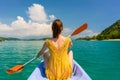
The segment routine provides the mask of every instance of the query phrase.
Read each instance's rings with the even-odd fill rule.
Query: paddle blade
[[[6,69],[6,73],[11,74],[18,73],[16,72],[21,72],[24,66],[22,65],[17,65],[13,67],[7,70]]]
[[[71,35],[72,36],[76,35],[77,34],[78,34],[88,28],[86,27],[88,26],[87,23],[84,23],[84,24],[76,29]]]

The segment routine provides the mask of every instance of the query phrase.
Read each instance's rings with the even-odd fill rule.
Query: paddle
[[[76,29],[74,30],[72,34],[67,37],[70,37],[78,34],[86,29],[87,29],[88,26],[87,23],[84,23],[84,24],[80,26]]]
[[[24,64],[22,65],[17,65],[7,70],[6,69],[6,73],[11,74],[18,73],[16,72],[21,72],[23,70],[24,66],[36,59],[36,57],[33,58]],[[72,34],[67,37],[70,37],[76,35],[85,30],[87,27],[88,26],[87,23],[84,23],[84,24],[80,26],[76,29],[74,30]]]
[[[22,71],[25,65],[29,64],[31,62],[37,58],[35,57],[29,60],[29,61],[22,65],[17,65],[7,70],[6,69],[6,73],[11,74],[17,73]]]

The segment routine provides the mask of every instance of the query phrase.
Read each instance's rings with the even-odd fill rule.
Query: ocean
[[[92,79],[93,80],[120,80],[120,41],[89,41],[73,40],[73,45],[72,49],[74,54],[74,58],[81,66],[87,73]],[[2,41],[4,42],[0,42],[0,80],[27,80],[27,79],[35,68],[39,63],[42,59],[42,57],[38,58],[40,59],[35,60],[29,64],[25,66],[22,72],[10,75],[9,76],[6,72],[6,70],[18,64],[23,64],[37,55],[37,54],[41,48],[44,42],[45,41]]]

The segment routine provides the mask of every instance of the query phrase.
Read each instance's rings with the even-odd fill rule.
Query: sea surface
[[[72,49],[74,53],[74,58],[81,66],[87,73],[92,79],[93,80],[120,80],[120,41],[78,41],[80,40],[76,41],[74,39],[73,43],[73,47]],[[44,42],[45,41],[2,41],[4,42],[0,42],[0,80],[27,80],[27,79],[32,72],[39,63],[41,61],[42,57],[38,58],[40,59],[35,60],[29,64],[25,66],[22,72],[10,75],[9,76],[6,72],[6,70],[18,64],[23,64],[34,57],[38,53],[42,46]]]

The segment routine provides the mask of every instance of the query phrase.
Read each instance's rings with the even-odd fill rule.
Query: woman
[[[49,39],[46,40],[42,48],[38,54],[37,55],[37,59],[40,55],[44,54],[44,59],[46,70],[45,69],[46,77],[50,80],[66,80],[70,78],[72,74],[72,69],[73,65],[72,67],[73,61],[73,55],[72,51],[69,51],[68,53],[68,48],[72,47],[72,43],[70,38],[62,36],[61,31],[62,33],[63,27],[63,26],[62,22],[58,19],[57,19],[53,21],[52,26],[53,38]],[[47,51],[45,54],[45,50],[48,48],[49,50],[49,54]]]

